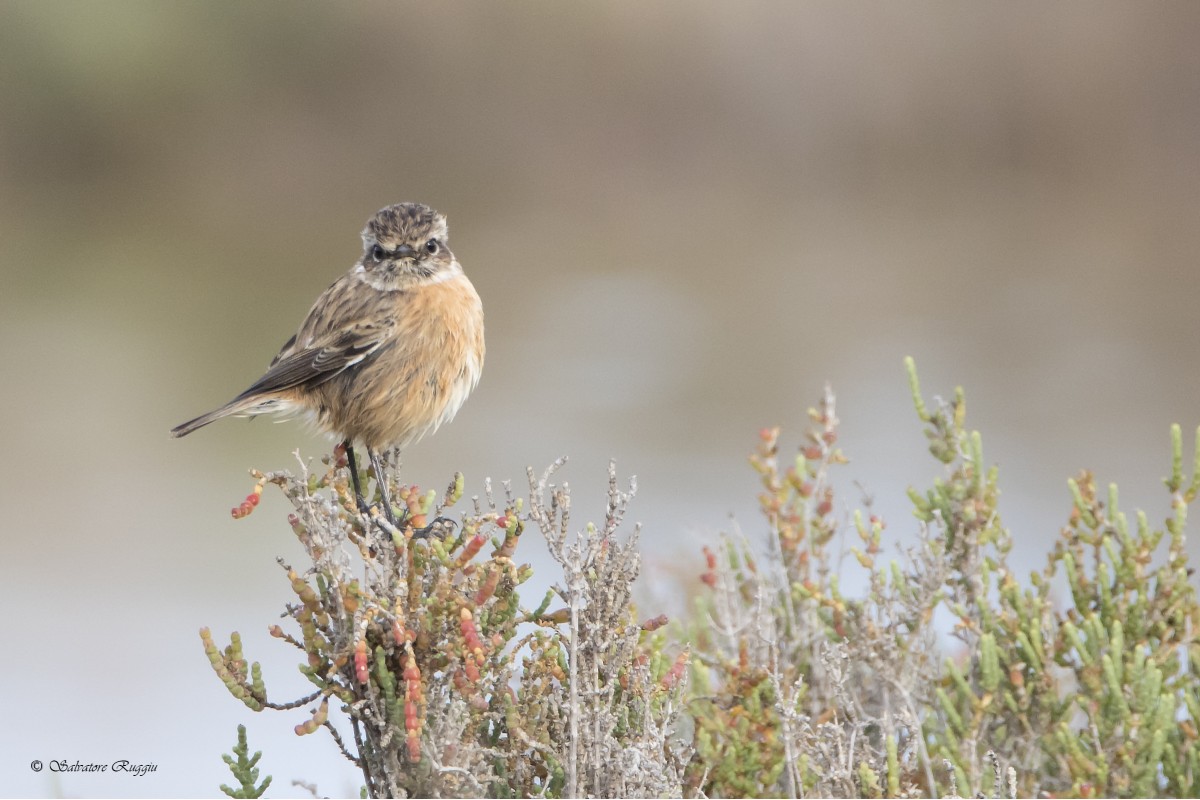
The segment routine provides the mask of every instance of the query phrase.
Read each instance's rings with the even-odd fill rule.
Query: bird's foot
[[[363,496],[357,494],[356,501],[359,512],[370,520],[380,514],[394,530],[405,531],[413,514],[408,509],[404,509],[398,518],[390,503],[383,501],[369,504]],[[457,526],[457,522],[451,519],[439,516],[423,527],[412,527],[412,539],[424,539],[434,536],[440,539],[445,539]]]
[[[412,539],[424,539],[434,535],[439,539],[443,540],[457,527],[457,523],[451,519],[443,517],[438,517],[425,526],[420,528],[413,528]]]

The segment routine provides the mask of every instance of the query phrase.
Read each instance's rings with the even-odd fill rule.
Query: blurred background
[[[983,430],[986,457],[1001,466],[1002,510],[1018,544],[1017,566],[1034,570],[1071,506],[1064,480],[1087,466],[1157,521],[1167,514],[1168,425],[1199,425],[1200,8],[1197,4],[527,3],[81,3],[0,2],[0,397],[0,538],[7,582],[1,631],[10,723],[0,730],[0,793],[37,796],[210,796],[229,775],[220,759],[243,721],[279,796],[298,794],[293,778],[315,783],[322,795],[357,795],[358,779],[325,736],[294,737],[306,712],[251,714],[211,674],[195,631],[208,624],[221,642],[238,629],[278,700],[305,692],[292,651],[265,634],[290,592],[273,558],[299,562],[282,497],[270,489],[254,516],[235,523],[228,514],[253,486],[246,468],[284,469],[329,447],[300,425],[231,419],[177,442],[167,429],[230,398],[258,376],[318,294],[357,259],[361,226],[383,204],[417,199],[449,215],[452,246],[485,300],[489,354],[481,385],[452,425],[405,453],[405,479],[440,490],[457,468],[475,495],[487,477],[525,489],[524,471],[568,454],[578,525],[602,513],[607,460],[640,480],[632,515],[643,523],[642,609],[679,611],[701,568],[700,546],[724,529],[763,539],[747,456],[762,426],[781,424],[790,455],[826,380],[834,383],[850,467],[842,469],[844,511],[870,496],[901,542],[915,533],[904,490],[939,476],[911,407],[901,358],[915,356],[927,396],[966,387],[971,425]],[[34,773],[31,760],[156,763],[148,776]],[[522,545],[545,587],[554,577],[533,531]]]

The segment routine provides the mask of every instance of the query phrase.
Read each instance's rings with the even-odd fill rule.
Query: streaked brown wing
[[[301,386],[316,386],[330,379],[345,369],[359,362],[382,344],[391,326],[374,324],[359,324],[343,331],[330,341],[324,342],[317,346],[294,351],[278,358],[265,374],[240,395],[238,399],[256,395],[269,394]]]
[[[254,395],[269,394],[301,386],[317,386],[360,361],[381,345],[394,327],[394,305],[379,302],[380,296],[349,276],[344,276],[332,284],[317,300],[297,333],[287,341],[264,375],[240,395],[239,400]]]

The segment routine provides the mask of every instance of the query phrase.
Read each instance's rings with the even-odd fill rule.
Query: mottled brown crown
[[[389,249],[405,244],[416,246],[434,238],[445,244],[448,230],[446,217],[428,206],[417,203],[401,203],[385,207],[377,212],[368,223],[362,234],[364,242],[369,247],[376,242]]]

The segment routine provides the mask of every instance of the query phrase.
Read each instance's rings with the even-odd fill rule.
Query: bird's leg
[[[381,494],[385,517],[392,526],[398,527],[398,523],[395,517],[386,480],[381,461],[377,452],[368,447],[367,452],[375,471],[376,479]]]
[[[356,461],[352,444],[350,440],[346,440],[343,445],[346,454],[352,482],[357,504],[359,511],[365,514],[369,514],[369,505],[366,500],[362,490],[360,479],[357,470]]]
[[[399,522],[395,518],[388,488],[382,465],[382,460],[377,452],[368,447],[368,453],[375,471],[377,482],[380,488],[385,515],[389,522],[394,526],[400,528],[408,519],[410,514],[407,508],[402,509],[402,516]],[[439,517],[431,523],[421,528],[413,528],[413,538],[417,539],[429,537],[437,526],[453,526],[457,524],[452,520],[443,517]]]

